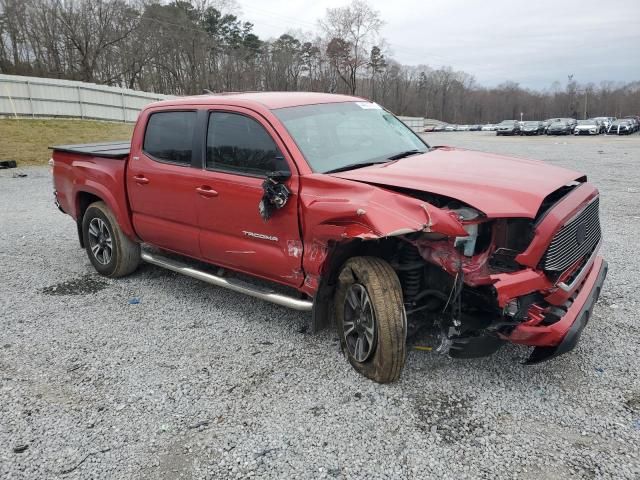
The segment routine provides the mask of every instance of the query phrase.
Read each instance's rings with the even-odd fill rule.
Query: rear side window
[[[196,112],[179,111],[153,113],[150,117],[146,129],[143,148],[144,152],[158,160],[185,165],[191,165],[192,157],[192,142],[196,119]]]
[[[206,165],[208,169],[221,170],[253,175],[263,175],[273,171],[279,170],[289,171],[288,166],[268,132],[255,120],[240,114],[221,112],[211,112],[209,119],[207,138],[207,148]]]

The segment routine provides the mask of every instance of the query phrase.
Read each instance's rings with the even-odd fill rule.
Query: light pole
[[[585,96],[584,103],[584,118],[585,120],[587,119],[587,115],[588,97],[588,89],[585,88],[584,92]]]
[[[584,102],[583,115],[583,119],[587,120],[588,102],[588,88],[584,88],[583,90],[576,90],[576,93],[580,94],[581,93],[585,94],[584,95]]]
[[[523,119],[523,112],[520,112],[520,120],[522,123]]]

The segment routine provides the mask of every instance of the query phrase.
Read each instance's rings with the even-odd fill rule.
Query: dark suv
[[[500,136],[501,135],[516,135],[520,134],[520,123],[515,120],[504,120],[499,124],[497,126],[496,131],[496,135]]]
[[[541,135],[545,133],[545,126],[543,122],[539,121],[525,121],[520,127],[522,135]]]

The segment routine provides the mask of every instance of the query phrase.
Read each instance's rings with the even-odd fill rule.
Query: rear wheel
[[[88,256],[95,269],[102,275],[115,278],[127,275],[136,270],[140,262],[140,245],[124,235],[113,214],[104,202],[95,202],[89,206],[85,212],[82,223],[82,229],[85,248]]]
[[[341,271],[335,297],[335,310],[342,349],[354,369],[371,380],[381,383],[387,383],[395,381],[399,378],[405,362],[407,325],[401,286],[396,273],[386,261],[375,257],[354,257],[345,264]]]

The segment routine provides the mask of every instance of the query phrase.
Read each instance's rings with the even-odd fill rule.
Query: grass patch
[[[16,119],[6,118],[0,120],[0,160],[17,160],[18,166],[31,165],[46,165],[52,154],[48,147],[54,145],[89,143],[96,141],[103,141],[126,140],[130,139],[133,131],[133,124],[87,120],[57,119],[40,120],[36,119]]]

